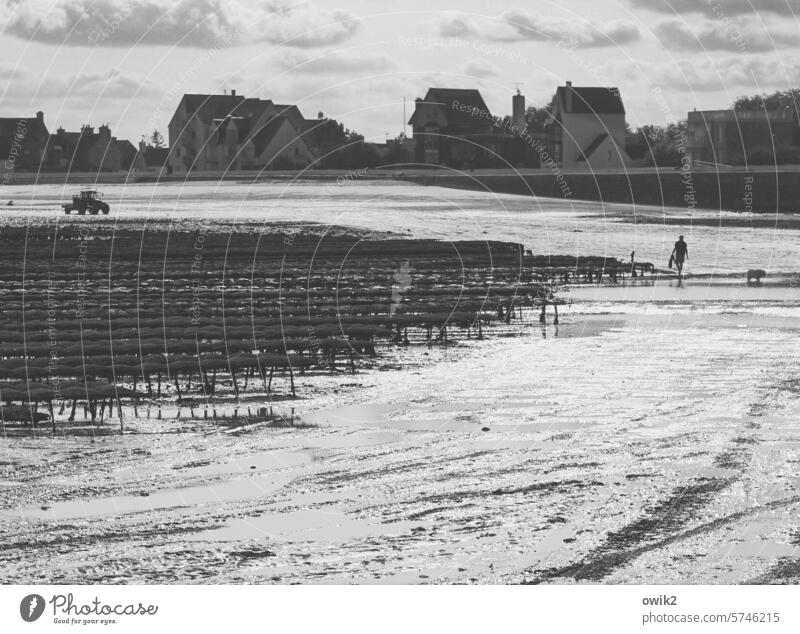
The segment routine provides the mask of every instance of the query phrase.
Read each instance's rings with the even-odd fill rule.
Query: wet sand
[[[576,583],[797,583],[800,579],[800,397],[795,290],[783,288],[771,309],[770,288],[742,290],[737,283],[713,287],[688,280],[681,290],[663,283],[653,286],[576,289],[558,327],[527,321],[485,341],[463,340],[456,346],[389,350],[398,368],[316,378],[304,399],[272,402],[274,409],[310,426],[278,429],[259,425],[235,429],[183,415],[132,419],[124,436],[7,437],[0,453],[0,560],[6,583],[194,583]]]
[[[269,406],[297,427],[223,423],[171,403],[140,408],[138,419],[126,414],[126,433],[50,436],[10,432],[0,446],[0,565],[5,583],[576,583],[800,583],[800,385],[798,357],[800,241],[793,223],[742,227],[739,215],[560,201],[372,182],[324,189],[317,184],[112,186],[109,218],[57,217],[66,223],[148,226],[151,222],[223,232],[234,226],[308,221],[425,238],[514,240],[537,252],[629,257],[665,265],[677,233],[686,233],[690,246],[689,272],[699,274],[679,289],[674,282],[573,289],[558,326],[539,327],[535,314],[484,341],[464,340],[448,348],[419,346],[382,352],[389,361],[362,372],[314,377],[295,401],[254,396],[239,408]],[[20,205],[3,222],[32,225],[53,220],[63,187],[9,189]],[[768,269],[764,287],[745,286],[746,268]],[[231,412],[232,398],[217,409]]]

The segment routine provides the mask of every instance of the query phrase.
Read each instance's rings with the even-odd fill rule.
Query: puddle
[[[398,408],[395,406],[372,404],[342,406],[332,409],[318,411],[303,415],[301,419],[302,423],[321,426],[334,426],[339,427],[354,426],[358,427],[371,425],[382,426],[387,423],[389,414]]]
[[[57,502],[44,508],[38,507],[30,507],[13,512],[1,512],[0,516],[29,520],[61,520],[80,519],[99,516],[111,516],[187,506],[201,506],[261,498],[278,490],[292,480],[296,474],[274,474],[272,475],[236,480],[223,483],[158,491],[148,496],[118,496],[98,499]]]
[[[204,475],[241,474],[257,471],[281,469],[291,467],[295,467],[310,464],[312,460],[311,454],[301,451],[271,451],[243,457],[235,461],[214,464],[194,466],[190,463],[184,467],[177,463],[173,468],[180,470],[181,474],[193,475]]]
[[[308,443],[308,446],[319,449],[340,449],[366,447],[377,445],[384,445],[401,441],[402,437],[402,433],[391,431],[376,431],[372,432],[357,432],[327,435]]]

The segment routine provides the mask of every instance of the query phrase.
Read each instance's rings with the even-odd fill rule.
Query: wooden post
[[[121,405],[121,400],[118,392],[117,391],[116,396],[117,403],[119,422],[120,420],[120,431],[122,432],[124,431],[123,420],[123,415]]]
[[[235,394],[235,396],[238,400],[239,396],[239,391],[237,383],[236,378],[235,372],[231,369],[230,374],[231,372],[232,381]]]
[[[289,364],[288,367],[290,375],[291,386],[292,396],[296,397],[295,389],[293,372],[291,364]]]

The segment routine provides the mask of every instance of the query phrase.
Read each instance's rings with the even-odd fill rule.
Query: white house
[[[550,119],[546,122],[548,154],[563,168],[597,170],[621,168],[631,165],[631,160],[625,152],[625,136],[626,132],[625,111],[618,88],[590,87],[573,87],[571,82],[567,81],[565,86],[559,86],[551,104]]]

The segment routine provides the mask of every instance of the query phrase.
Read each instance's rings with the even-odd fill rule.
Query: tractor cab
[[[88,190],[81,190],[80,193],[73,197],[78,197],[83,199],[92,200],[97,200],[102,194],[96,190],[92,190],[86,189]]]

